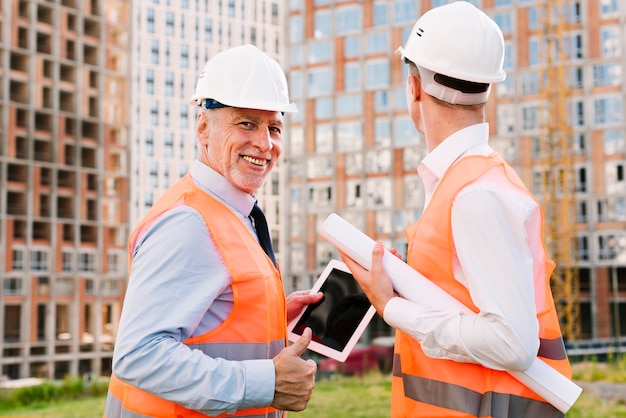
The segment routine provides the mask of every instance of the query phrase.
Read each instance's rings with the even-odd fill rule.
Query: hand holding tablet
[[[306,327],[312,328],[313,336],[308,348],[320,354],[339,361],[345,361],[374,315],[375,310],[368,300],[345,264],[338,260],[331,260],[326,267],[312,288],[311,293],[321,292],[325,295],[318,303],[310,305],[288,325],[289,341],[296,342]]]

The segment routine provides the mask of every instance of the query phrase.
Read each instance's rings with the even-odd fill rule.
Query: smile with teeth
[[[266,165],[268,162],[268,160],[264,159],[255,158],[248,156],[243,156],[242,158],[247,161],[255,165],[262,166]]]

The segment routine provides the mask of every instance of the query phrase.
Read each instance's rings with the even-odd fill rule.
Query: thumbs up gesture
[[[312,332],[310,328],[306,328],[300,338],[292,345],[283,349],[273,360],[275,368],[276,377],[274,399],[271,406],[279,410],[296,411],[301,411],[305,409],[312,394],[313,389],[315,385],[315,375],[317,368],[316,363],[312,360],[304,360],[300,357],[308,347],[312,337]]]

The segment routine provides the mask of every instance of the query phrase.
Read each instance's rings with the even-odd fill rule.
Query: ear
[[[199,112],[197,118],[196,131],[196,135],[199,143],[203,146],[207,146],[210,130],[210,122],[207,115],[203,112]]]
[[[419,102],[421,97],[421,81],[420,77],[409,73],[408,76],[408,82],[409,86],[408,87],[411,101],[415,102]]]

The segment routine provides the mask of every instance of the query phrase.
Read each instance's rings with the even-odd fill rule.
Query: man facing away
[[[407,106],[416,129],[424,135],[428,152],[417,170],[425,185],[425,208],[417,222],[407,229],[408,264],[475,312],[471,315],[419,305],[396,294],[382,264],[383,243],[376,243],[372,255],[372,268],[369,272],[342,253],[343,258],[380,314],[396,331],[392,392],[392,417],[562,417],[562,413],[505,371],[527,370],[537,356],[568,378],[571,374],[549,285],[554,264],[547,254],[543,239],[543,215],[539,204],[512,169],[488,144],[489,127],[486,122],[485,107],[491,84],[504,80],[503,62],[504,46],[502,33],[494,21],[470,3],[459,1],[429,10],[417,21],[404,47],[398,50],[409,69],[406,86]]]
[[[189,172],[163,195],[134,230],[129,241],[130,275],[113,358],[113,371],[105,408],[105,418],[138,417],[196,417],[213,416],[284,417],[283,410],[299,411],[306,407],[314,386],[315,362],[299,358],[312,338],[308,328],[296,343],[287,347],[286,323],[308,304],[319,301],[321,294],[309,295],[307,291],[294,292],[286,299],[279,269],[275,263],[264,220],[257,217],[260,210],[256,205],[255,192],[262,185],[281,153],[283,142],[283,113],[298,111],[289,100],[286,78],[278,63],[251,44],[221,51],[209,60],[198,80],[192,104],[199,107],[195,132],[198,143],[198,154]],[[269,246],[266,253],[259,243]]]

